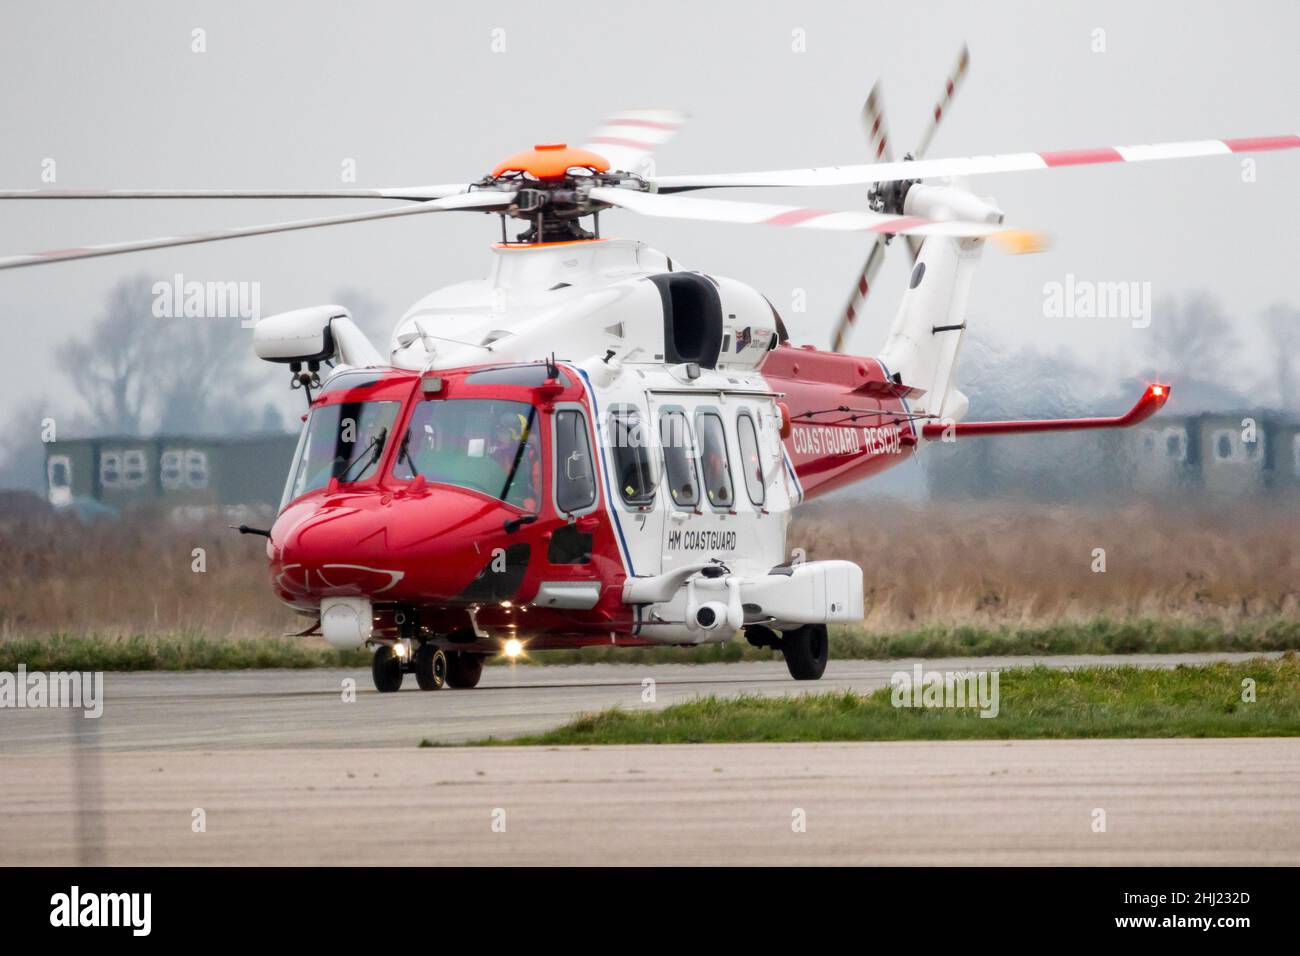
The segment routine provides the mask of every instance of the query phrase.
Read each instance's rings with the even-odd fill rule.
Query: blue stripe
[[[598,447],[602,463],[607,494],[606,499],[606,509],[613,520],[626,569],[631,576],[636,576],[622,527],[615,508],[612,487],[609,480],[610,471],[606,457],[604,444],[601,440],[599,405],[587,374],[584,370],[575,366],[570,366],[580,377],[590,398],[594,418],[596,443]]]

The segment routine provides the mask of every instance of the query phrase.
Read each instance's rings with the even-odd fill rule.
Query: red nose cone
[[[432,485],[415,494],[371,492],[310,496],[288,507],[272,528],[270,570],[274,586],[283,601],[302,607],[313,607],[326,596],[365,596],[377,601],[451,601],[462,595],[493,557],[494,549],[509,547],[503,522],[519,512],[485,497],[446,486]]]

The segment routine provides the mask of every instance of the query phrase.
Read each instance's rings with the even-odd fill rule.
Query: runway
[[[539,730],[604,706],[658,707],[703,693],[784,693],[878,687],[913,661],[831,661],[826,677],[814,686],[790,681],[781,662],[715,665],[490,668],[475,691],[375,693],[362,670],[108,674],[103,718],[56,710],[0,710],[0,863],[189,864],[535,864],[568,863],[629,864],[1300,864],[1300,739],[837,743],[564,748],[419,748],[421,738],[450,742]],[[1164,667],[1247,654],[1044,659],[1053,667],[1120,663]],[[1022,666],[1031,658],[924,660],[925,667],[944,670]],[[355,700],[343,691],[348,679],[356,681]]]
[[[97,758],[95,813],[82,814],[75,760],[32,754],[6,757],[0,785],[0,863],[199,864],[969,864],[1297,864],[1300,852],[1300,742],[1289,739],[1162,740],[706,745],[547,749],[537,748],[266,750],[102,754]],[[1104,833],[1093,829],[1104,812]]]

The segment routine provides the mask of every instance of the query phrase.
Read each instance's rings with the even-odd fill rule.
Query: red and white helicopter
[[[1165,404],[1169,386],[1154,383],[1119,417],[1039,421],[963,422],[969,402],[953,384],[972,276],[987,238],[1027,252],[1036,238],[1005,225],[1002,210],[967,189],[962,178],[981,174],[1297,148],[1300,135],[933,160],[922,156],[967,66],[964,50],[915,156],[893,161],[876,90],[862,114],[874,154],[869,164],[766,172],[655,176],[651,154],[678,130],[680,114],[641,110],[613,116],[580,148],[546,144],[510,157],[477,182],[417,187],[296,191],[132,190],[0,190],[1,199],[344,197],[403,200],[404,205],[351,214],[0,259],[0,269],[372,220],[457,211],[499,214],[503,226],[488,276],[431,292],[400,318],[386,356],[366,339],[344,308],[328,305],[266,317],[253,330],[257,355],[287,366],[311,405],[267,546],[273,589],[337,647],[375,646],[373,677],[379,691],[396,691],[410,671],[423,689],[476,686],[486,655],[530,649],[723,642],[740,630],[752,644],[781,649],[794,679],[819,679],[828,657],[827,625],[863,616],[863,571],[850,561],[790,561],[786,535],[795,506],[904,461],[928,442],[972,435],[1128,426],[1144,420]],[[871,233],[877,237],[828,351],[794,345],[770,300],[745,283],[692,270],[640,242],[600,236],[599,215],[610,208],[663,217]],[[902,234],[916,259],[900,306],[877,357],[857,357],[837,351],[871,286],[889,239]],[[699,198],[699,189],[869,184],[868,209],[839,211]],[[523,233],[508,236],[510,218],[527,223]]]

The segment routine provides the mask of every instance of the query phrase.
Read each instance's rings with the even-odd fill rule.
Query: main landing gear
[[[782,652],[790,674],[796,680],[816,680],[822,678],[829,655],[828,629],[824,623],[804,625],[778,634],[770,628],[760,625],[751,625],[745,629],[745,636],[752,646],[769,647]]]
[[[446,686],[463,689],[474,688],[480,681],[486,655],[459,651],[445,652],[429,642],[418,644],[413,655],[405,652],[406,644],[381,644],[376,648],[372,661],[372,676],[376,689],[381,692],[395,692],[401,689],[405,673],[414,672],[420,690],[439,690]]]

